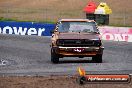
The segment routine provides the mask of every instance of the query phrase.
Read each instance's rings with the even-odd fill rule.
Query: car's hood
[[[91,39],[99,40],[99,34],[93,33],[59,33],[58,35],[58,39],[86,39],[93,40]]]

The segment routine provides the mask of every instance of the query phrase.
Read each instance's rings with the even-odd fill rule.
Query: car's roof
[[[77,22],[75,21],[80,22],[80,21],[87,22],[96,22],[94,20],[84,19],[63,19],[59,20],[59,22],[66,21],[70,21],[68,22],[73,21],[74,21]]]

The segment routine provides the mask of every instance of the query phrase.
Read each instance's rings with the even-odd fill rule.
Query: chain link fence
[[[0,19],[12,20],[21,21],[29,21],[46,22],[55,22],[59,19],[66,18],[86,18],[86,14],[81,10],[83,9],[75,9],[74,11],[74,8],[72,9],[67,10],[66,8],[65,10],[61,9],[45,8],[34,8],[36,9],[28,8],[11,8],[7,6],[5,7],[0,6]],[[131,12],[121,11],[123,12],[118,13],[120,12],[114,12],[111,14],[110,15],[110,25],[121,26],[132,26],[132,14]]]

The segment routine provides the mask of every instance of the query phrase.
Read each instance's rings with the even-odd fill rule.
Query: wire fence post
[[[123,20],[124,22],[123,23],[125,27],[126,25],[126,10],[124,10],[124,15]]]

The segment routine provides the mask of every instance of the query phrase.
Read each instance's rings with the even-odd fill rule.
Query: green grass
[[[11,18],[8,18],[0,17],[0,21],[10,21],[23,22],[33,22],[46,23],[55,24],[56,22],[52,20],[47,20],[39,21],[35,21],[31,20],[33,21],[29,20],[20,20],[13,18],[15,19]],[[121,27],[132,27],[131,25],[127,25],[117,24],[109,24],[108,26]]]
[[[46,23],[55,24],[57,22],[50,20],[38,21],[25,20],[19,20],[11,18],[8,18],[0,17],[0,21],[10,21],[23,22],[33,22]]]
[[[0,17],[0,21],[18,21],[18,20],[10,18],[8,18]]]

